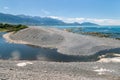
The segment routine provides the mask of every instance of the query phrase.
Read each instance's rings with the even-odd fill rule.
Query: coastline
[[[14,34],[12,33],[14,32],[10,32],[5,34],[4,33],[3,37],[6,41],[10,43],[23,44],[30,44],[30,43],[20,40],[14,40],[10,38],[10,35]]]
[[[24,44],[28,44],[42,47],[53,48],[57,48],[59,53],[70,55],[92,55],[103,50],[109,49],[120,48],[120,40],[116,40],[107,38],[101,38],[90,36],[85,35],[81,35],[69,32],[62,30],[61,30],[54,28],[45,28],[39,27],[41,28],[30,28],[19,31],[18,32],[14,34],[12,33],[8,33],[2,36],[7,40],[5,41],[7,41],[11,43]],[[12,39],[10,38],[11,36],[12,38]]]
[[[18,80],[22,79],[27,80],[38,80],[36,79],[43,80],[69,80],[67,79],[72,80],[119,80],[120,78],[120,73],[119,64],[117,63],[105,63],[89,62],[85,62],[79,63],[81,62],[64,63],[53,62],[37,61],[10,61],[0,60],[0,64],[1,68],[0,67],[1,73],[0,71],[1,76],[0,77],[1,79],[10,80]]]
[[[36,61],[28,61],[24,60],[24,61],[0,60],[0,64],[1,68],[0,68],[2,76],[0,78],[2,79],[17,80],[21,79],[28,80],[38,79],[43,80],[41,79],[45,80],[49,79],[50,80],[68,80],[66,79],[73,80],[119,80],[120,76],[120,71],[118,62],[115,62],[113,59],[113,62],[109,60],[110,61],[106,62],[101,58],[102,61],[92,62],[58,62]],[[63,33],[63,32],[58,30],[59,31],[57,34],[61,33],[62,37],[63,35],[67,37],[67,39],[65,37],[65,43],[64,41],[59,44],[60,45],[64,43],[65,46],[57,46],[59,50],[59,47],[62,47],[62,49],[69,49],[64,47],[67,47],[66,43],[70,46],[70,50],[72,45],[73,46],[72,48],[76,47],[74,48],[79,48],[75,50],[79,50],[80,47],[78,45],[79,45],[82,44],[82,46],[81,47],[91,46],[94,44],[90,44],[83,41],[83,38],[84,39],[88,41],[90,40],[90,41],[95,39],[95,41],[99,39],[103,41],[101,41],[101,44],[102,42],[107,39],[104,38],[101,39],[101,38],[86,36],[79,35],[71,33],[66,33],[68,32]],[[16,39],[16,40],[11,39],[10,36],[14,34],[12,33],[8,33],[2,36],[7,40],[7,41],[11,43],[22,44],[31,44],[31,43],[19,40]],[[77,42],[82,41],[85,43],[88,44],[86,45],[84,45],[82,43],[78,43],[74,42],[77,38],[78,40]],[[107,41],[111,41],[111,44],[114,44],[112,43],[114,40],[108,39],[107,40]],[[54,34],[54,30],[57,32],[58,31],[56,29],[51,29]],[[67,40],[69,40],[69,42],[72,42],[72,44],[68,44]],[[107,47],[102,46],[104,48],[102,48],[103,50]],[[117,41],[115,40],[115,44],[117,44]],[[98,48],[94,47],[94,50]],[[76,36],[73,38],[74,34]],[[22,32],[22,34],[23,34],[22,30],[20,33]],[[75,54],[73,53],[73,55],[77,55]],[[116,54],[116,56],[120,56],[118,55]],[[50,32],[52,31],[50,30],[49,30]],[[72,38],[72,41],[70,39]],[[100,43],[98,44],[99,46],[100,44]],[[77,47],[75,45],[77,44]],[[109,48],[109,47],[106,48],[110,49]],[[79,38],[81,39],[80,41]],[[118,47],[120,46],[115,46]],[[97,42],[99,42],[98,40]],[[67,35],[64,35],[65,34]],[[69,37],[71,38],[68,38]],[[64,53],[64,50],[63,51]],[[16,76],[18,77],[15,77]]]
[[[114,41],[117,41],[117,45],[119,41],[120,42],[119,40],[115,40],[106,38],[100,38],[91,36],[81,35],[80,36],[77,34],[71,33],[63,30],[59,30],[54,28],[32,28],[28,29],[30,28],[26,29],[25,28],[25,32],[26,30],[30,31],[34,29],[35,29],[34,31],[36,31],[36,29],[39,30],[37,31],[43,30],[47,31],[51,33],[52,30],[52,35],[57,32],[59,32],[56,34],[60,34],[56,37],[60,38],[63,39],[62,40],[58,46],[57,42],[56,44],[52,44],[52,46],[47,44],[44,45],[34,44],[34,42],[31,43],[26,41],[20,40],[17,39],[17,40],[14,40],[10,38],[12,34],[13,35],[15,34],[12,32],[5,34],[3,36],[6,40],[7,41],[10,43],[22,44],[26,44],[38,46],[42,47],[53,48],[57,48],[58,52],[62,53],[60,54],[65,54],[66,56],[66,52],[71,52],[72,51],[68,51],[69,48],[74,51],[78,52],[79,51],[84,53],[87,52],[84,49],[80,51],[79,48],[80,48],[84,47],[83,45],[80,47],[78,45],[82,45],[80,44],[78,43],[79,39],[78,39],[79,38],[86,39],[87,37],[87,42],[85,42],[85,44],[87,43],[88,45],[84,45],[86,46],[85,48],[89,46],[90,47],[94,45],[92,41],[92,43],[93,44],[88,43],[88,42],[91,38],[93,42],[93,40],[95,40],[97,44],[98,38],[101,42],[105,42],[105,40],[109,43],[109,40],[113,45]],[[102,43],[102,44],[100,43],[95,45],[100,45],[95,47],[94,47],[91,49],[97,52],[95,52],[91,51],[91,54],[85,54],[84,56],[93,55],[95,55],[99,53],[100,54],[104,54],[102,55],[97,56],[100,57],[100,58],[101,59],[96,62],[120,62],[120,60],[119,56],[116,56],[116,58],[109,58],[101,57],[101,56],[105,55],[104,56],[108,54],[106,53],[115,53],[110,51],[113,51],[111,50],[115,51],[119,49],[119,46],[116,47],[116,45],[114,49],[113,47],[115,46],[112,47],[107,45],[108,44]],[[78,36],[77,40],[78,38],[77,44],[76,43],[77,42],[73,42],[73,45],[69,47],[68,41],[67,41],[68,39],[70,44],[70,39],[72,40],[72,41],[76,39],[76,36],[77,38]],[[81,56],[81,55],[83,56],[83,54],[77,54],[74,52],[75,53],[70,54],[72,53],[69,54],[67,53],[67,55],[76,55]],[[23,35],[24,31],[23,29],[20,33],[17,34],[19,34],[22,33]],[[67,45],[65,46],[62,45],[64,44],[68,44],[68,47]],[[46,34],[44,35],[40,35],[44,37],[45,36],[46,36]],[[44,34],[44,32],[40,31],[42,32],[41,34]],[[74,37],[75,39],[71,39],[72,36],[72,38]],[[47,37],[48,37],[48,33],[46,32],[47,33]],[[106,48],[105,44],[106,45],[108,46]],[[74,47],[76,48],[78,49],[74,49]],[[38,36],[39,34],[35,35]],[[65,38],[61,38],[62,35],[62,37],[63,37]],[[118,54],[116,53],[118,55],[119,55],[119,51]],[[28,35],[33,35],[31,34],[30,34]],[[70,38],[68,38],[69,35]],[[88,53],[89,51],[89,50],[87,51]],[[15,39],[16,39],[16,37],[14,38]],[[56,40],[58,40],[57,38]],[[96,40],[97,38],[97,42]],[[77,47],[75,46],[77,45]],[[58,36],[60,36],[60,37],[59,37]],[[100,48],[102,49],[99,49]]]

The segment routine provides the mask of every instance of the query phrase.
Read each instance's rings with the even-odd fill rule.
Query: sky
[[[70,22],[80,22],[78,23],[85,22],[92,22],[97,23],[103,25],[120,25],[120,0],[0,0],[0,12],[5,13],[19,15],[17,14],[22,14],[34,16],[49,17],[62,20],[69,23]]]

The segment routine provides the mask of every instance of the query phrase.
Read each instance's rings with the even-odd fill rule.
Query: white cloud
[[[46,15],[50,14],[50,12],[46,10],[42,9],[41,8],[41,12]]]
[[[103,25],[120,25],[120,19],[86,19],[86,21],[92,22]]]
[[[105,21],[108,23],[112,25],[120,25],[120,20],[114,20],[110,19],[112,20],[107,21],[109,22]]]
[[[63,20],[63,21],[68,23],[75,22],[81,23],[84,22],[91,22],[96,23],[102,25],[120,25],[120,19],[104,19],[90,18],[79,18],[81,17],[75,18],[68,18],[64,17],[52,16],[47,16],[55,19]]]
[[[66,18],[65,21],[66,22],[70,23],[71,22],[82,22],[86,19],[84,18]]]
[[[8,10],[10,8],[6,6],[4,7],[3,8],[3,9]]]
[[[68,18],[55,16],[48,16],[48,17],[56,19],[62,20],[67,23],[78,22],[84,21],[86,19],[84,18]]]
[[[63,20],[63,17],[53,16],[48,16],[48,17],[56,19]]]

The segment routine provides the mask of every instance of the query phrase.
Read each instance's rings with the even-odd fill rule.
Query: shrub
[[[14,31],[18,31],[22,29],[28,28],[28,26],[19,24],[19,25],[6,24],[0,23],[0,28],[1,30],[5,30],[9,32]]]

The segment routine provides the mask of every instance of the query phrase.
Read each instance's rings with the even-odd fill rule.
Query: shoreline
[[[21,44],[30,44],[30,43],[20,40],[16,41],[18,40],[12,40],[10,37],[11,34],[12,36],[13,32],[10,32],[5,34],[4,33],[3,37],[6,41],[10,43]]]
[[[6,42],[18,44],[23,44],[28,45],[26,44],[32,45],[29,43],[24,41],[18,40],[13,40],[10,38],[10,34],[11,35],[15,33],[12,32],[5,34],[4,33],[3,38],[4,38],[8,41]],[[113,62],[120,62],[120,55],[118,54],[114,54],[119,56],[117,58],[117,56],[113,58],[106,58],[101,56],[106,56],[104,55],[99,56],[97,57],[102,57],[98,60],[95,61],[98,62],[102,62],[106,63]]]
[[[1,66],[0,70],[1,70],[0,74],[3,74],[0,77],[1,79],[16,80],[24,79],[25,80],[39,80],[58,80],[75,80],[119,80],[120,76],[120,72],[119,65],[118,63],[104,63],[88,62],[84,62],[78,63],[80,62],[64,63],[51,62],[39,61],[6,61],[0,60],[0,66]]]
[[[91,54],[87,54],[87,55],[85,54],[85,55],[82,54],[79,54],[80,55],[73,53],[72,54],[68,54],[68,53],[67,54],[66,53],[69,50],[66,48],[67,45],[65,46],[65,48],[63,48],[64,47],[63,44],[66,44],[67,43],[68,44],[66,37],[70,36],[70,38],[67,39],[70,41],[71,35],[72,37],[76,38],[76,37],[83,38],[84,39],[85,38],[85,39],[88,38],[88,39],[92,39],[92,42],[94,39],[97,39],[98,40],[98,39],[101,39],[102,40],[103,39],[104,41],[101,42],[104,42],[105,40],[108,40],[108,43],[110,40],[112,40],[112,41],[118,41],[118,40],[112,40],[112,39],[108,39],[108,38],[105,39],[105,38],[98,38],[98,37],[93,37],[93,36],[80,35],[80,36],[78,34],[74,34],[74,33],[67,32],[63,30],[63,31],[62,30],[59,30],[54,28],[37,28],[38,29],[47,31],[48,30],[48,32],[50,32],[51,33],[51,30],[52,30],[52,34],[55,33],[58,31],[58,33],[57,34],[64,33],[59,36],[63,36],[65,39],[64,38],[62,42],[60,42],[60,45],[58,46],[58,44],[55,44],[55,45],[53,43],[54,47],[48,45],[47,43],[46,45],[42,45],[41,44],[40,45],[38,44],[37,45],[33,43],[27,42],[27,41],[23,41],[23,40],[14,40],[10,38],[11,35],[14,35],[14,33],[12,32],[3,35],[3,36],[6,39],[6,41],[8,41],[9,43],[15,43],[15,44],[29,44],[29,45],[35,45],[35,46],[39,46],[39,47],[45,47],[45,48],[56,48],[58,52],[60,52],[61,54],[65,54],[65,55],[78,55],[78,56],[82,56],[83,55],[83,56],[88,56],[89,55],[90,56],[90,55],[94,55],[99,53],[99,54],[103,54],[103,55],[106,54],[107,55],[106,53],[108,52],[108,53],[114,53],[109,51],[109,48],[111,50],[112,49],[114,50],[114,48],[111,47],[105,47],[105,45],[98,44],[101,45],[101,47],[95,46],[98,47],[98,48],[96,48],[95,47],[91,49],[94,49],[97,53],[94,52],[94,53],[92,53],[93,51],[91,52]],[[119,58],[111,58],[109,59],[109,58],[105,58],[105,57],[100,58],[100,60],[97,61],[97,62],[119,62]],[[68,48],[70,48],[72,50],[71,47],[73,47],[74,48],[74,44],[75,44],[75,48],[77,48],[76,45],[78,46],[78,49],[72,49],[76,51],[79,51],[79,47],[78,44],[76,44],[76,42],[75,43],[73,43],[73,46],[71,46],[70,47],[68,46]],[[90,46],[90,47],[93,46],[93,41],[92,44],[89,44],[88,42],[89,40],[87,41],[89,47]],[[28,28],[28,31],[31,31],[31,30],[36,29],[36,28],[31,28],[30,29]],[[22,32],[22,35],[24,33],[24,30],[21,31],[20,33],[17,33],[20,34]],[[85,52],[82,49],[81,52]],[[106,53],[103,54],[103,51],[106,52]],[[61,43],[63,43],[61,47]],[[115,50],[117,50],[115,46]],[[98,56],[99,57],[102,56],[102,55]],[[44,32],[40,33],[43,34]],[[27,29],[25,29],[25,32]],[[30,35],[30,34],[27,35],[27,36]],[[43,37],[47,35],[44,35]],[[107,51],[107,48],[108,48],[108,51]],[[79,39],[78,40],[77,42],[79,41]],[[38,34],[36,36],[38,36]],[[64,36],[63,34],[65,34]],[[81,44],[79,44],[80,46]],[[118,48],[120,48],[119,46]],[[99,48],[101,48],[100,50]],[[106,50],[104,50],[105,48]],[[36,31],[36,30],[33,30]],[[98,49],[98,50],[95,50]],[[40,31],[38,30],[38,31]],[[15,33],[15,34],[17,34]],[[67,35],[69,35],[67,36]],[[40,39],[42,39],[40,38]],[[112,43],[114,43],[112,42]],[[117,42],[117,43],[119,43]],[[87,45],[86,46],[87,47]],[[104,46],[102,47],[102,46]],[[28,32],[29,33],[29,32]],[[26,33],[27,34],[27,33]],[[48,34],[48,33],[47,34]],[[75,37],[74,36],[75,36]],[[26,37],[25,37],[26,38]],[[75,40],[75,39],[74,39]],[[73,40],[72,40],[73,41]],[[81,40],[80,40],[81,41]],[[84,41],[83,41],[84,42]],[[97,42],[97,41],[96,41]],[[119,41],[120,42],[120,41]],[[86,43],[85,43],[86,44]],[[102,43],[103,44],[103,43]],[[84,46],[83,46],[84,47]],[[81,47],[80,47],[81,48]],[[66,49],[65,49],[66,48]],[[98,50],[99,50],[99,51]],[[103,50],[103,51],[102,50]],[[69,51],[70,52],[70,51]],[[98,52],[97,51],[98,51]],[[107,51],[107,52],[106,52]],[[119,52],[118,52],[119,53]],[[119,57],[119,56],[118,57]]]
[[[6,40],[7,41],[11,43],[22,44],[28,44],[42,47],[51,48],[57,48],[58,52],[63,53],[61,54],[74,55],[92,55],[103,50],[118,48],[120,48],[120,40],[116,40],[108,38],[102,38],[90,36],[85,35],[81,35],[73,33],[67,32],[63,30],[61,30],[54,28],[45,28],[39,27],[41,28],[29,28],[16,32],[18,33],[13,34],[13,32],[5,34],[3,36]],[[12,39],[10,37],[11,35]]]
[[[11,43],[22,44],[28,44],[42,47],[51,48],[56,48],[58,51],[59,52],[63,54],[72,55],[92,55],[103,50],[104,50],[108,49],[107,50],[116,48],[120,48],[120,40],[117,40],[106,38],[92,37],[94,36],[81,35],[69,32],[63,31],[65,30],[61,30],[54,28],[45,28],[39,27],[41,28],[30,28],[24,29],[20,31],[19,31],[16,33],[15,34],[11,33],[4,34],[3,36],[6,40],[7,41]],[[11,36],[12,38],[12,39],[10,38]]]
[[[120,71],[119,67],[120,65],[117,63],[120,61],[116,62],[115,62],[113,58],[113,62],[108,59],[106,59],[110,61],[111,62],[106,61],[105,63],[105,58],[101,58],[101,63],[100,61],[94,62],[58,62],[40,61],[35,60],[37,61],[20,60],[16,61],[8,60],[0,60],[0,67],[1,65],[0,72],[1,70],[0,74],[2,74],[2,76],[0,76],[1,79],[18,80],[22,79],[27,80],[38,80],[36,79],[45,80],[79,80],[119,80],[120,76]],[[8,41],[12,43],[21,44],[31,44],[28,42],[26,43],[26,42],[18,40],[13,40],[8,36],[13,35],[12,33],[8,33],[2,36]],[[74,38],[72,37],[73,40],[72,40],[73,45],[72,44],[68,44],[68,41],[67,44],[73,46],[76,42],[73,42],[77,38],[75,37],[82,38],[80,41],[83,39],[94,40],[92,36],[92,38],[87,36],[77,36],[76,33]],[[70,34],[69,38],[67,40],[71,39],[71,34],[72,36],[75,34],[71,33]],[[66,33],[67,38],[69,34],[70,33]],[[94,44],[90,45],[88,42],[87,45],[91,46]],[[120,55],[116,54],[114,55],[116,56],[120,56]],[[79,48],[77,44],[78,50],[77,48],[78,51],[80,47]],[[62,48],[65,48],[63,45]],[[65,42],[63,41],[63,43],[67,43]],[[77,43],[78,44],[80,45],[81,44]],[[82,47],[84,47],[83,44]],[[96,49],[96,47],[93,48]],[[54,31],[53,28],[52,30]],[[72,54],[75,55],[77,54]],[[69,42],[71,42],[70,40]],[[75,47],[71,47],[73,48]],[[79,43],[79,40],[78,41]],[[59,46],[58,47],[59,49]]]

